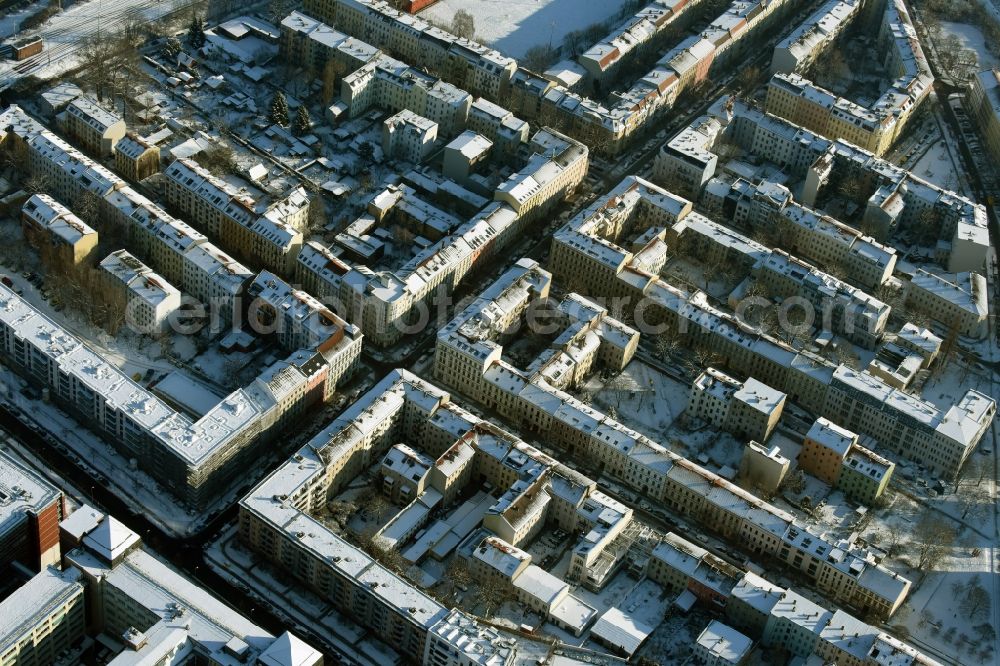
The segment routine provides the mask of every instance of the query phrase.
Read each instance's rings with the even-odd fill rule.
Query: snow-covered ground
[[[944,140],[939,140],[932,145],[917,162],[907,165],[913,174],[936,185],[953,190],[957,190],[961,188],[958,176],[954,170],[953,163],[950,157],[948,148]]]
[[[656,440],[666,438],[674,421],[687,406],[689,387],[671,378],[642,361],[633,360],[620,375],[604,383],[596,373],[583,386],[580,392],[591,395],[594,406],[606,412],[613,409],[618,419],[628,426],[634,428]]]
[[[169,14],[180,11],[189,4],[192,0],[117,0],[111,3],[100,0],[88,0],[75,3],[64,11],[54,15],[38,30],[32,30],[28,34],[41,36],[44,41],[44,51],[33,58],[21,62],[0,61],[0,89],[5,89],[22,76],[33,75],[45,78],[55,76],[72,68],[75,62],[78,49],[92,36],[111,33],[122,27],[127,16],[137,11],[145,21],[152,21]]]
[[[1000,64],[1000,60],[987,49],[982,32],[975,26],[963,23],[942,21],[940,25],[944,33],[949,33],[957,35],[964,47],[976,52],[981,70],[994,67]]]
[[[441,0],[419,14],[423,17],[445,27],[450,25],[455,12],[461,8],[473,14],[477,39],[514,58],[520,58],[532,47],[537,45],[558,47],[568,33],[606,20],[615,15],[624,0],[603,0],[591,2],[580,2],[576,0]]]

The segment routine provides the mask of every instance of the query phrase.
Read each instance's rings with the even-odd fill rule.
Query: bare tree
[[[917,559],[915,568],[925,574],[935,569],[956,543],[957,533],[953,526],[934,511],[926,509],[913,529],[912,551]]]
[[[961,610],[968,620],[975,621],[989,616],[992,602],[989,593],[982,584],[980,576],[976,575],[960,587],[959,596]]]
[[[473,15],[465,9],[460,9],[455,12],[452,20],[451,31],[456,37],[472,40],[475,36],[475,25]]]
[[[529,49],[524,55],[523,61],[525,65],[530,71],[541,72],[548,68],[554,61],[556,57],[556,51],[549,45],[540,44]]]

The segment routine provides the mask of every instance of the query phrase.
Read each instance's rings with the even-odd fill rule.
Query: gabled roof
[[[258,658],[258,662],[263,666],[311,666],[322,662],[322,654],[291,633],[285,632],[274,641]]]

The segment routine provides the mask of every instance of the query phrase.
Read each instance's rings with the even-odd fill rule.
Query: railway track
[[[21,78],[39,73],[43,70],[66,60],[75,54],[87,38],[93,35],[117,33],[124,25],[127,18],[137,11],[145,21],[161,20],[175,16],[187,10],[194,0],[175,0],[171,3],[160,0],[150,0],[122,6],[114,5],[111,13],[102,10],[102,0],[90,0],[83,10],[75,12],[73,16],[59,21],[58,26],[47,30],[43,27],[39,34],[43,40],[45,47],[41,53],[11,66],[5,71],[0,71],[0,91],[8,89]]]

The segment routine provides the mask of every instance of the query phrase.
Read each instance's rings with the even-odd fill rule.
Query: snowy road
[[[91,36],[116,32],[123,26],[126,19],[133,11],[139,12],[145,21],[151,21],[182,11],[190,4],[191,0],[110,0],[90,0],[73,5],[64,12],[55,15],[39,29],[16,35],[11,39],[38,34],[44,39],[44,51],[38,55],[20,62],[7,60],[0,63],[0,91],[7,89],[22,77],[32,75],[44,78],[54,76],[73,67],[75,63],[77,50]]]

